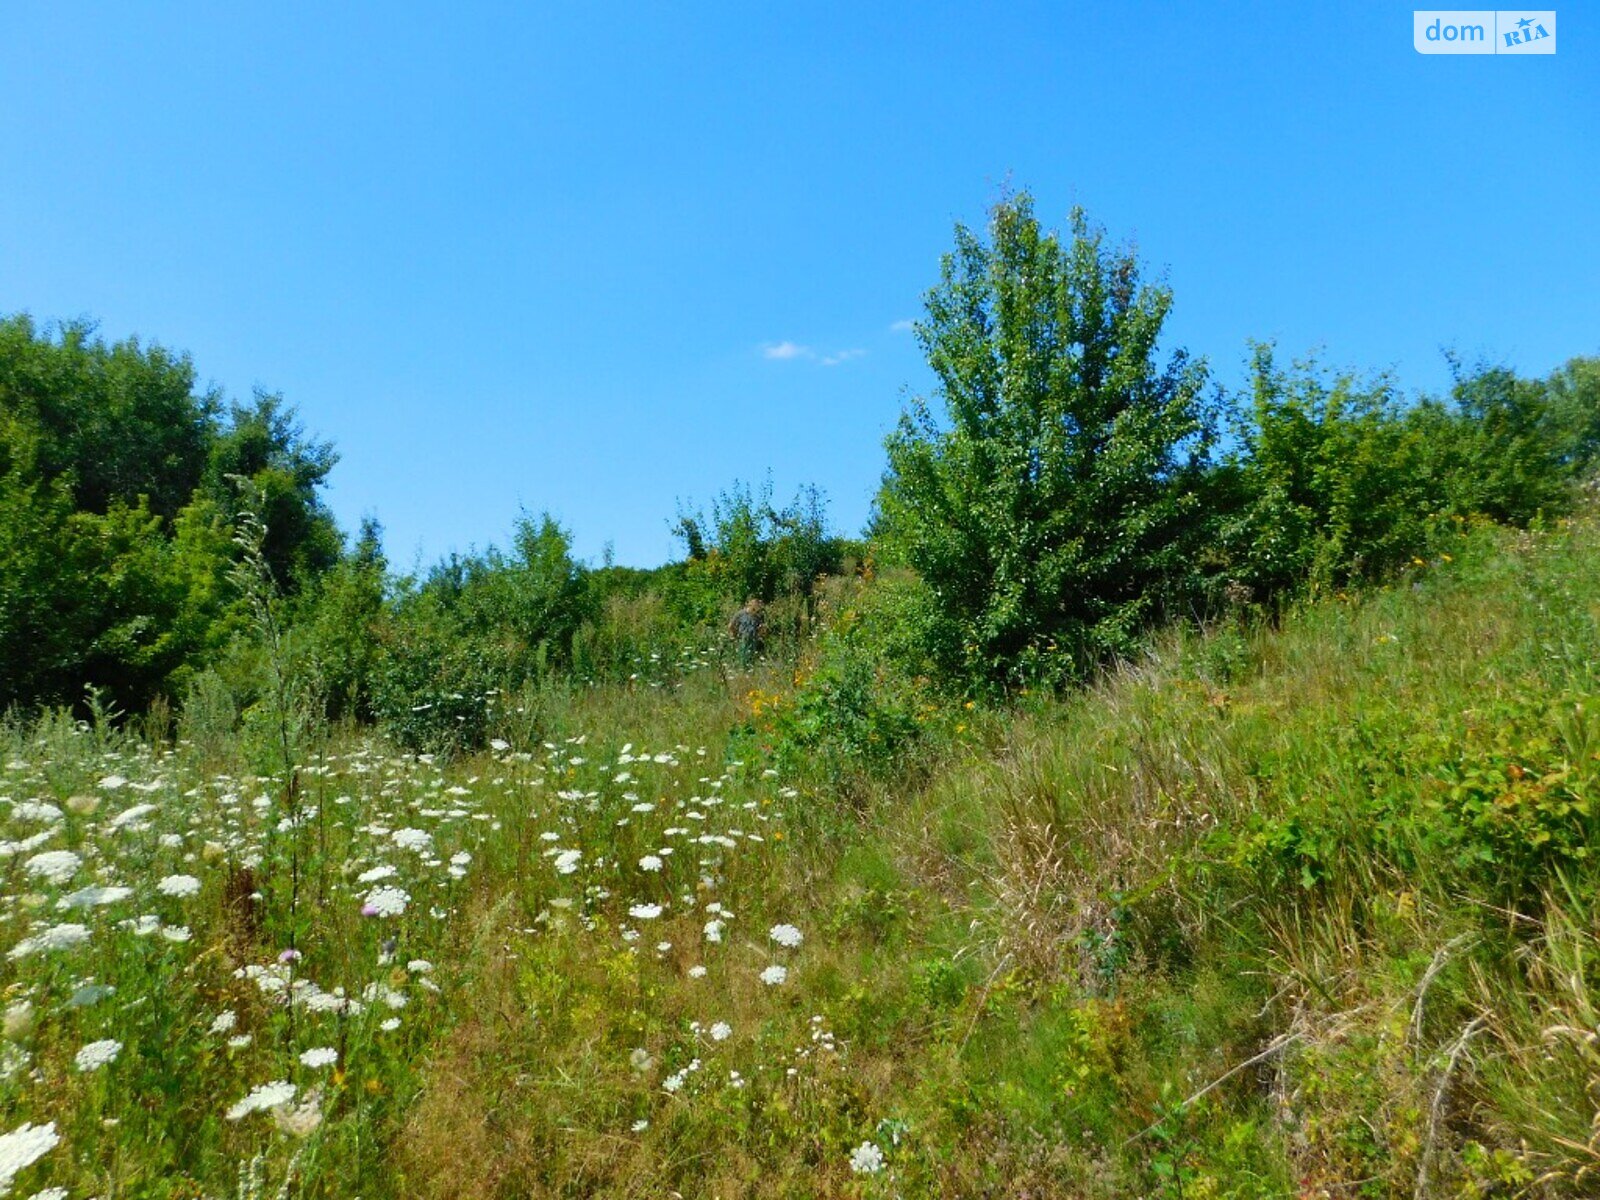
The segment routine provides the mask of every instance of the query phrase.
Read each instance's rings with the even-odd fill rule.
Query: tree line
[[[484,739],[498,698],[546,678],[656,680],[713,658],[726,614],[752,596],[764,600],[780,643],[822,642],[956,694],[1076,685],[1109,661],[1134,655],[1153,626],[1245,609],[1271,614],[1298,597],[1390,579],[1464,521],[1534,524],[1569,512],[1600,451],[1600,359],[1578,357],[1542,380],[1455,361],[1448,395],[1406,398],[1391,378],[1334,372],[1313,361],[1285,364],[1270,344],[1253,347],[1249,386],[1233,394],[1214,384],[1206,363],[1162,340],[1173,295],[1080,210],[1061,232],[1045,228],[1025,193],[996,204],[986,231],[958,227],[916,331],[938,386],[911,406],[887,442],[885,471],[869,530],[852,540],[829,527],[824,496],[809,487],[781,506],[767,487],[733,484],[705,510],[680,510],[674,523],[683,557],[653,571],[577,562],[568,532],[548,514],[522,516],[509,548],[449,557],[417,576],[390,570],[375,521],[343,534],[320,497],[337,455],[307,435],[281,395],[258,392],[245,404],[199,386],[189,357],[133,339],[108,344],[85,322],[42,328],[24,314],[0,321],[0,707],[70,705],[96,687],[127,711],[221,689],[248,708],[261,654],[234,572],[245,513],[264,530],[259,550],[323,716],[380,724],[407,744],[450,747]],[[853,577],[852,632],[818,610],[819,580]]]

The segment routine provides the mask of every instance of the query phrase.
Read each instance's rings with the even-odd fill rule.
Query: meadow
[[[523,512],[509,544],[395,572],[374,519],[347,537],[322,499],[336,457],[273,393],[231,403],[171,350],[16,315],[0,326],[0,1195],[50,1200],[282,1197],[792,1197],[1549,1198],[1600,1195],[1600,911],[1594,853],[1600,761],[1600,360],[1576,358],[1542,378],[1453,361],[1449,396],[1402,395],[1396,383],[1252,350],[1248,389],[1231,394],[1161,332],[1173,296],[1081,212],[1048,232],[1023,193],[1000,201],[983,234],[960,228],[915,330],[938,384],[890,433],[871,523],[857,538],[833,529],[821,491],[738,484],[675,517],[683,558],[648,569],[580,562],[559,520]]]
[[[1594,1194],[1600,1165],[1592,796],[1600,758],[1600,528],[1583,516],[1537,533],[1472,528],[1389,588],[1301,605],[1277,622],[1238,620],[1169,635],[1083,692],[929,713],[914,762],[862,776],[851,790],[777,752],[815,653],[725,670],[714,648],[651,679],[544,687],[494,702],[488,750],[447,760],[322,722],[212,728],[192,709],[173,728],[57,713],[5,727],[0,794],[5,999],[0,1190],[24,1196],[1458,1196]]]

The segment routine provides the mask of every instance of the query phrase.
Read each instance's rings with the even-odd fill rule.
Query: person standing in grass
[[[762,648],[764,629],[764,615],[762,602],[757,597],[750,597],[741,608],[734,613],[728,624],[728,635],[734,641],[738,663],[742,667],[749,667]]]

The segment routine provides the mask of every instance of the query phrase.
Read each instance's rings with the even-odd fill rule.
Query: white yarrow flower
[[[201,881],[192,875],[184,874],[167,875],[157,883],[156,890],[166,896],[181,898],[196,895],[201,889]]]
[[[780,985],[787,981],[788,973],[787,968],[781,965],[774,964],[763,970],[760,974],[760,978],[763,983],[769,986]]]
[[[641,870],[648,872],[658,872],[662,870],[663,866],[663,862],[662,858],[654,854],[647,854],[639,859],[638,865]]]
[[[302,1064],[309,1068],[318,1069],[334,1065],[338,1060],[338,1051],[328,1047],[321,1047],[307,1050],[300,1054],[299,1059]]]
[[[790,924],[780,924],[772,927],[769,933],[771,940],[786,948],[796,948],[803,942],[803,935],[799,929]]]

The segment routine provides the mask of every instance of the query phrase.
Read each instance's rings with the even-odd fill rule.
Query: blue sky
[[[678,504],[771,472],[779,496],[815,481],[844,529],[860,527],[882,467],[881,437],[928,377],[908,332],[958,221],[979,225],[1004,186],[1028,189],[1051,224],[1077,204],[1138,250],[1176,291],[1169,339],[1208,359],[1223,382],[1239,381],[1248,338],[1273,338],[1293,354],[1320,346],[1334,364],[1393,370],[1407,389],[1445,385],[1442,345],[1539,373],[1600,346],[1600,59],[1590,7],[1562,9],[1555,57],[1421,57],[1412,48],[1412,9],[1389,5],[949,5],[864,5],[10,5],[0,46],[0,311],[98,319],[107,337],[137,334],[192,353],[200,376],[236,394],[277,389],[342,453],[328,498],[345,526],[376,514],[396,566],[505,539],[519,509],[554,511],[592,559],[611,541],[618,562],[652,566],[675,552],[667,527]]]

